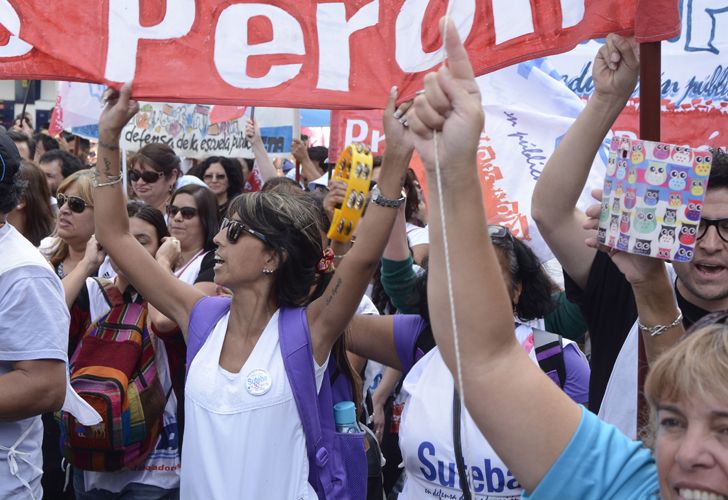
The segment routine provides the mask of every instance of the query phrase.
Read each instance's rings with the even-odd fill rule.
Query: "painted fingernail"
[[[426,91],[424,90],[426,89],[421,89],[416,91],[416,95],[424,95]]]
[[[394,112],[393,117],[396,119],[400,119],[402,117],[402,113],[400,109],[398,109]]]

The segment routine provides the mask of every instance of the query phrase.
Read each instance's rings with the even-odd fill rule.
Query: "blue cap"
[[[334,405],[334,411],[335,421],[336,425],[340,425],[353,424],[356,422],[356,408],[354,402],[350,401],[343,401]]]

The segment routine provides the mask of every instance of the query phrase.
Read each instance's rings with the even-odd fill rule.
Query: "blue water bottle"
[[[334,411],[336,431],[340,433],[359,433],[361,432],[356,419],[356,408],[354,402],[350,401],[343,401],[334,405]]]

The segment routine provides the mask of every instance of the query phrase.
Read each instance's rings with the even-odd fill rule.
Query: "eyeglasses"
[[[93,205],[87,203],[86,201],[79,197],[73,196],[67,196],[64,194],[60,193],[56,196],[57,200],[57,204],[59,209],[63,207],[63,205],[67,203],[70,210],[75,213],[83,213],[87,206],[92,207]]]
[[[141,172],[137,170],[131,170],[129,173],[129,178],[132,182],[136,182],[142,180],[148,184],[156,183],[162,176],[163,178],[165,174],[161,172],[151,171],[148,170]]]
[[[702,218],[699,223],[697,239],[699,240],[705,236],[707,231],[711,226],[715,226],[717,232],[719,236],[723,241],[728,243],[728,218],[718,219],[708,219]]]
[[[197,208],[191,207],[178,207],[174,205],[167,205],[167,213],[170,218],[174,218],[179,213],[181,213],[183,219],[189,220],[196,216],[198,212]]]
[[[223,218],[220,226],[221,230],[227,230],[227,238],[230,243],[235,243],[239,238],[243,231],[248,233],[265,243],[270,245],[268,238],[262,233],[251,228],[245,224],[239,221],[227,218]]]
[[[212,173],[205,173],[203,177],[204,181],[223,180],[227,179],[227,175],[223,173],[222,174]]]

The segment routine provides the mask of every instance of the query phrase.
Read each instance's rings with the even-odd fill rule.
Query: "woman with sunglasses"
[[[215,156],[206,159],[196,166],[189,173],[196,176],[205,182],[217,199],[218,213],[218,220],[221,220],[226,215],[229,202],[238,195],[242,193],[244,189],[244,181],[241,166],[237,159]]]
[[[478,180],[476,152],[483,125],[482,105],[470,64],[452,24],[447,36],[448,69],[426,79],[426,94],[417,97],[414,116],[407,116],[431,184],[438,177],[431,130],[438,130],[441,159],[447,157],[442,200],[435,189],[430,194],[431,269],[428,286],[430,308],[443,314],[431,315],[433,331],[444,360],[459,383],[469,414],[528,494],[524,498],[644,499],[649,498],[678,499],[726,498],[728,494],[728,388],[728,329],[727,325],[698,326],[694,334],[665,352],[652,366],[644,388],[653,421],[658,423],[652,452],[567,398],[528,358],[515,340],[507,284],[489,280],[500,272],[497,255],[485,229],[485,215]],[[672,324],[678,309],[663,262],[615,252],[611,258],[633,265],[621,267],[634,288],[645,344],[680,335],[682,323]],[[611,37],[598,56],[617,65],[622,56],[615,48]],[[444,287],[446,255],[451,266],[452,288]],[[482,483],[482,478],[471,475],[472,486]],[[471,436],[462,435],[463,446],[471,442]],[[474,254],[471,248],[484,249]]]
[[[322,295],[311,302],[311,292],[321,278],[317,271],[323,257],[319,208],[306,197],[266,193],[246,193],[235,198],[216,238],[215,282],[232,290],[232,306],[213,327],[190,366],[185,391],[185,429],[181,491],[182,498],[316,498],[315,488],[308,481],[309,461],[300,417],[285,372],[279,346],[278,311],[281,307],[305,307],[317,384],[322,384],[331,349],[353,316],[380,257],[397,211],[391,207],[400,202],[401,183],[413,150],[405,138],[404,126],[394,118],[396,89],[392,89],[384,119],[389,142],[378,184],[381,196],[368,207],[367,214],[360,222],[358,244],[349,252]],[[129,234],[128,221],[119,207],[123,205],[123,194],[120,187],[118,143],[122,128],[138,110],[137,102],[130,100],[131,85],[126,83],[119,94],[112,92],[100,119],[100,163],[96,212],[99,222],[98,237],[119,267],[148,301],[183,328],[185,337],[196,315],[205,315],[208,301],[203,294],[165,272],[143,251]]]
[[[427,278],[426,274],[418,280],[419,315],[405,315],[371,317],[357,316],[352,320],[347,337],[349,350],[404,372],[405,378],[402,386],[404,406],[399,428],[399,442],[406,479],[399,499],[418,499],[427,497],[439,490],[444,497],[460,498],[466,488],[457,478],[463,464],[467,464],[471,471],[484,479],[474,491],[481,496],[515,499],[520,497],[522,488],[471,419],[462,409],[454,393],[454,382],[432,337],[425,285]],[[588,401],[589,367],[585,357],[573,341],[560,346],[562,340],[558,336],[535,330],[530,325],[555,312],[552,297],[554,286],[533,251],[509,232],[504,226],[490,225],[488,231],[499,265],[499,276],[491,277],[490,282],[501,277],[506,282],[511,300],[516,339],[533,363],[539,365],[574,402],[584,404]],[[401,213],[384,254],[399,259],[405,253],[409,254],[403,213]],[[453,448],[453,433],[461,430],[470,440],[468,447]],[[544,356],[552,348],[554,356]]]
[[[169,146],[157,143],[152,143],[141,148],[132,158],[130,162],[131,167],[128,172],[129,180],[135,196],[139,199],[164,213],[169,200],[181,171],[179,158]]]

